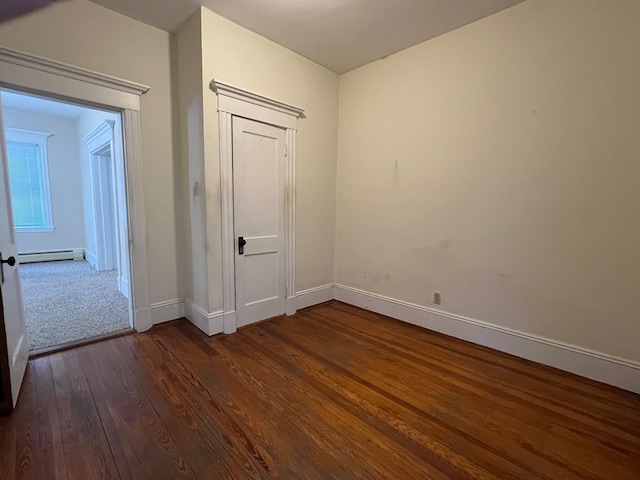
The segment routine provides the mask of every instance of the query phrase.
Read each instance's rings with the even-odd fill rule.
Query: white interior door
[[[0,250],[3,261],[1,266],[2,272],[2,280],[0,286],[0,294],[2,298],[4,326],[6,336],[12,400],[14,407],[16,402],[28,360],[28,347],[19,271],[17,263],[11,265],[11,258],[15,260],[18,256],[15,235],[11,197],[7,166],[6,147],[1,109],[0,104]]]
[[[285,313],[284,214],[284,192],[285,134],[284,130],[265,124],[233,116],[232,129],[233,133],[234,225],[236,242],[235,249],[236,310],[238,327]]]

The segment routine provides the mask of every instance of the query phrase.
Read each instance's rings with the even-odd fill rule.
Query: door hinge
[[[287,157],[288,155],[288,147],[286,144],[284,147],[284,156]]]

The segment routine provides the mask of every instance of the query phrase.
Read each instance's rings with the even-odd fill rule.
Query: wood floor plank
[[[573,392],[582,397],[588,396],[608,404],[635,409],[637,405],[637,394],[612,387],[547,366],[521,359],[514,360],[513,356],[485,347],[434,332],[429,332],[425,336],[425,329],[339,302],[332,302],[327,309],[316,310],[312,313],[319,313],[325,321],[331,319],[338,325],[342,324],[341,319],[348,316],[352,332],[360,334],[373,333],[383,341],[408,346],[429,347],[420,351],[425,355],[435,348],[441,356],[462,355],[461,361],[477,362],[478,371],[482,372],[487,365],[497,366],[504,371],[510,371],[518,374],[518,382],[524,378],[537,379],[544,390],[555,387],[554,392]],[[617,395],[611,395],[612,388],[617,391]]]
[[[37,478],[45,478],[49,477],[62,480],[67,479],[66,465],[64,459],[64,450],[60,423],[50,360],[48,356],[31,362],[35,369],[35,380],[36,392],[38,440],[38,473]]]
[[[270,349],[267,354],[261,344],[244,338],[244,342],[256,358],[256,364],[251,365],[251,370],[258,370],[261,362],[278,367],[274,371],[280,378],[275,377],[274,382],[288,382],[289,388],[295,395],[287,402],[292,408],[296,405],[302,405],[309,415],[302,411],[297,411],[295,415],[307,419],[310,425],[321,431],[345,452],[349,453],[349,463],[363,462],[367,467],[376,471],[376,478],[423,478],[426,473],[429,478],[464,478],[461,473],[455,469],[445,468],[446,474],[423,458],[417,458],[409,453],[405,448],[399,449],[384,436],[375,425],[375,420],[353,405],[346,403],[340,396],[328,389],[296,365],[305,360],[302,356],[285,357]],[[269,372],[261,372],[260,378],[266,376]],[[393,436],[395,433],[388,429],[387,433]],[[392,470],[387,469],[392,464]]]
[[[35,372],[35,365],[29,363],[27,367],[21,390],[20,416],[21,420],[17,427],[19,434],[16,439],[16,459],[15,474],[17,479],[38,479],[38,472],[39,468],[37,463],[40,459],[38,453],[38,438],[36,385]]]
[[[0,418],[0,479],[145,479],[182,478],[252,480],[398,479],[637,480],[640,469],[640,396],[538,364],[432,332],[336,301],[244,328],[234,334],[208,337],[184,320],[168,323],[146,331],[30,360],[17,407],[9,418]]]
[[[95,343],[94,345],[78,349],[83,368],[90,388],[113,456],[121,479],[140,479],[149,478],[153,474],[163,474],[165,466],[162,460],[164,456],[159,457],[160,461],[144,464],[141,460],[151,438],[146,437],[146,425],[138,412],[139,401],[129,401],[128,397],[117,378],[104,374],[106,359],[104,354]],[[137,434],[131,434],[132,430],[143,431]],[[151,424],[157,425],[157,421]]]
[[[494,472],[499,472],[502,478],[523,478],[520,472],[509,471],[505,466],[499,467],[503,459],[494,453],[494,462],[484,465],[479,462],[469,462],[465,455],[469,455],[473,445],[465,442],[454,442],[455,438],[450,435],[447,442],[440,441],[437,436],[424,434],[415,424],[423,419],[416,415],[409,416],[407,410],[400,412],[399,399],[390,402],[385,400],[382,396],[372,397],[370,388],[362,388],[363,379],[356,376],[347,377],[347,370],[334,375],[331,370],[324,367],[325,363],[314,358],[316,349],[321,345],[313,344],[306,348],[289,337],[280,336],[270,324],[261,330],[268,329],[271,350],[280,352],[284,355],[297,355],[307,360],[301,366],[305,372],[337,395],[333,398],[337,402],[345,402],[344,405],[351,403],[358,408],[359,414],[367,419],[367,423],[375,427],[384,435],[425,461],[438,466],[443,471],[450,475],[452,470],[459,470],[472,478],[491,478]],[[433,432],[438,427],[433,422],[425,427],[425,431]],[[487,460],[492,452],[482,449],[482,460]],[[338,376],[343,377],[344,382],[337,381]]]
[[[13,479],[17,478],[16,471],[16,452],[18,428],[15,424],[18,420],[20,415],[15,413],[8,417],[0,417],[0,472],[8,478]]]
[[[210,403],[211,409],[202,403],[201,398],[203,391],[202,385],[194,378],[192,387],[188,387],[174,371],[186,371],[180,362],[174,362],[167,351],[160,351],[148,334],[131,341],[135,346],[136,353],[143,352],[139,358],[148,369],[152,365],[160,366],[154,371],[165,397],[171,399],[174,409],[179,408],[182,415],[188,422],[187,424],[192,431],[189,436],[196,434],[209,446],[208,451],[214,454],[211,460],[217,468],[221,469],[222,478],[242,478],[270,479],[268,473],[253,461],[256,455],[254,448],[243,449],[243,433],[236,428],[230,428],[225,415],[217,402]],[[181,428],[180,435],[185,435],[184,424],[175,426]],[[196,389],[190,390],[194,385]],[[189,372],[185,374],[191,376]]]
[[[568,408],[576,405],[576,401],[588,405],[591,412],[597,411],[598,415],[610,413],[614,420],[620,420],[621,409],[631,413],[635,410],[636,395],[618,389],[619,395],[610,396],[610,387],[556,369],[520,359],[514,363],[514,357],[466,342],[432,332],[427,336],[414,334],[418,327],[387,318],[344,304],[334,303],[331,308],[316,312],[311,312],[310,317],[318,320],[322,324],[329,324],[336,329],[345,328],[340,319],[345,313],[350,315],[350,334],[382,342],[387,346],[392,346],[428,358],[455,360],[458,365],[467,365],[476,377],[489,379],[496,385],[507,384],[513,387],[523,389],[530,395],[535,394],[539,389],[551,394],[556,403]],[[636,414],[634,426],[623,420],[619,423],[636,431],[640,428],[640,418]],[[377,322],[371,322],[371,318],[378,318]]]
[[[117,364],[117,369],[129,369],[134,376],[173,439],[180,447],[180,451],[198,479],[213,472],[223,477],[231,474],[231,470],[225,467],[224,462],[219,462],[220,446],[213,444],[201,435],[200,427],[190,414],[188,405],[174,395],[172,389],[162,389],[160,385],[165,383],[164,378],[157,375],[151,375],[152,370],[147,368],[136,355],[126,339],[106,346],[114,357],[121,355],[121,360]]]
[[[203,374],[204,382],[209,384],[208,388],[228,404],[240,420],[250,427],[275,455],[292,463],[292,468],[299,470],[311,464],[313,469],[306,468],[306,478],[369,478],[376,478],[364,469],[358,469],[356,461],[346,455],[344,450],[337,448],[336,442],[329,439],[338,437],[338,432],[329,433],[310,423],[305,415],[308,405],[307,399],[292,398],[293,389],[289,380],[271,376],[269,370],[260,369],[260,365],[248,365],[250,354],[226,342],[216,342],[216,356],[206,357],[206,349],[202,348],[203,352],[197,362],[190,367],[198,370],[198,363],[211,365],[215,373],[215,379]],[[190,329],[184,328],[179,333],[186,336],[183,342],[202,342],[188,334]],[[298,431],[305,434],[293,437],[288,433]],[[345,470],[342,465],[350,464],[349,470]],[[224,382],[224,389],[219,388],[220,382]],[[171,339],[180,339],[178,335]],[[281,388],[275,388],[279,384]]]
[[[78,348],[50,356],[64,450],[64,457],[68,478],[81,480],[90,479],[115,479],[119,476],[94,400],[78,358]]]
[[[227,431],[236,433],[234,441],[236,447],[245,450],[257,465],[268,473],[271,478],[299,478],[286,464],[280,464],[275,457],[274,451],[261,433],[259,426],[254,420],[256,415],[246,415],[256,408],[256,404],[252,402],[250,397],[244,397],[246,402],[242,405],[236,400],[236,396],[229,391],[230,385],[225,381],[225,372],[218,369],[202,368],[196,363],[190,362],[182,353],[180,338],[180,332],[173,332],[169,341],[167,337],[152,335],[153,339],[159,347],[164,347],[164,352],[171,356],[182,356],[185,369],[176,373],[182,378],[177,381],[196,386],[198,394],[196,401],[199,408],[204,415],[217,419]],[[175,351],[170,353],[168,346],[174,347]],[[193,347],[193,343],[189,343],[189,347]]]
[[[598,442],[599,450],[607,461],[598,463],[601,471],[594,471],[590,461],[592,457],[591,452],[579,449],[571,453],[574,460],[570,466],[565,460],[565,456],[561,450],[536,447],[535,442],[526,441],[527,435],[532,439],[535,432],[529,428],[526,422],[521,422],[517,414],[528,416],[530,422],[546,423],[549,429],[557,422],[562,425],[562,418],[549,418],[549,411],[540,409],[537,405],[530,405],[520,399],[501,398],[496,392],[476,389],[464,391],[473,381],[467,377],[464,384],[455,379],[456,372],[448,369],[443,372],[448,382],[442,382],[437,375],[428,376],[428,371],[422,368],[421,361],[405,362],[401,356],[390,357],[383,354],[371,364],[368,360],[368,356],[352,346],[348,347],[348,339],[317,322],[312,325],[314,330],[325,330],[324,343],[336,345],[349,350],[353,356],[353,363],[358,365],[358,370],[369,370],[370,387],[385,391],[393,391],[413,408],[419,407],[423,401],[423,395],[412,393],[433,390],[433,384],[446,386],[446,390],[438,392],[438,397],[450,399],[446,404],[433,403],[430,408],[438,413],[432,419],[453,430],[463,431],[477,439],[486,436],[484,432],[500,432],[493,442],[499,449],[494,453],[509,459],[508,450],[513,452],[511,460],[515,464],[526,460],[525,464],[550,462],[563,467],[576,478],[585,478],[605,472],[617,472],[622,476],[630,474],[622,461],[625,455],[617,448],[609,448],[605,440]],[[315,351],[321,350],[320,346],[312,343],[313,335],[309,335],[309,326],[304,337],[295,337]],[[607,439],[607,425],[594,425],[590,420],[589,426]],[[583,441],[581,436],[570,435],[565,439],[567,445],[574,445]],[[285,320],[281,331],[296,333],[296,326]],[[634,437],[610,437],[629,444],[630,448],[634,448]],[[572,418],[569,422],[574,428],[580,428],[581,423]],[[500,412],[509,408],[514,418]],[[467,395],[457,395],[456,388]],[[451,383],[455,389],[448,388],[447,383]],[[342,375],[347,376],[350,372],[344,371]],[[495,405],[501,405],[501,409],[495,409]],[[490,401],[483,399],[489,394]],[[476,397],[470,397],[468,393],[473,393]],[[408,391],[405,385],[412,385]],[[458,409],[459,404],[465,409]]]

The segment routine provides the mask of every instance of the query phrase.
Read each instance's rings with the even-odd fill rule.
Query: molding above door
[[[304,118],[304,111],[302,108],[280,102],[263,96],[213,79],[210,83],[210,87],[218,96],[218,111],[221,111],[280,127],[289,129],[296,129],[296,120],[299,118]]]
[[[297,118],[304,118],[304,110],[213,79],[210,83],[210,88],[218,95],[218,118],[220,142],[221,210],[223,286],[223,330],[226,334],[236,332],[237,324],[236,315],[235,268],[234,264],[235,246],[233,207],[233,183],[232,116],[239,116],[285,129],[285,236],[285,313],[290,316],[296,312],[295,299],[295,188],[296,124]]]
[[[134,82],[116,77],[96,72],[72,65],[4,47],[0,47],[0,62],[11,64],[36,70],[97,85],[140,96],[148,91],[150,87]]]

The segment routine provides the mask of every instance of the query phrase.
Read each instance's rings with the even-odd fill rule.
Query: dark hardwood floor
[[[172,322],[143,333],[120,337],[31,360],[16,411],[10,417],[0,419],[0,479],[178,479],[391,479],[395,480],[428,479],[640,479],[640,396],[402,323],[334,301],[287,318],[278,318],[243,329],[233,335],[207,338],[185,321]]]

